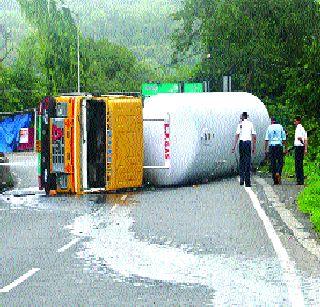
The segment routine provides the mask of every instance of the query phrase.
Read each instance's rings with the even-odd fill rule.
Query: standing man
[[[270,163],[271,162],[272,173],[272,177],[275,185],[281,184],[281,177],[283,165],[283,149],[286,145],[286,134],[281,124],[277,123],[275,118],[273,116],[271,119],[271,124],[268,128],[266,132],[265,141],[265,150],[266,156],[269,152]]]
[[[307,133],[304,128],[301,124],[301,117],[297,116],[294,121],[295,127],[296,125],[295,136],[294,144],[295,150],[295,170],[297,182],[297,185],[304,185],[304,178],[303,161],[304,157],[307,153],[307,148],[308,144],[307,139]]]
[[[248,120],[248,116],[247,112],[243,112],[241,116],[241,121],[237,128],[236,132],[234,145],[232,149],[233,154],[237,145],[238,140],[240,139],[239,146],[240,166],[239,164],[240,181],[240,185],[244,185],[244,182],[246,187],[251,187],[250,170],[251,172],[251,152],[255,155],[256,147],[256,132],[253,125],[251,121]]]

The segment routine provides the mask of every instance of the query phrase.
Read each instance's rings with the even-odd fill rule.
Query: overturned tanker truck
[[[263,160],[263,135],[269,123],[268,113],[263,103],[256,97],[247,93],[235,92],[233,93],[191,93],[161,94],[146,98],[143,107],[141,98],[131,96],[111,95],[96,97],[89,95],[66,95],[58,97],[46,97],[40,104],[38,112],[38,128],[37,139],[39,187],[46,190],[46,194],[65,193],[80,194],[94,192],[111,191],[127,188],[141,187],[144,181],[159,186],[182,185],[235,173],[237,169],[237,156],[230,152],[237,124],[243,111],[247,111],[257,131],[257,152],[254,158],[255,165]]]

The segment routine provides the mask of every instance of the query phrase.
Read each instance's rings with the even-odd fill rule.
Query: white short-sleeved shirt
[[[298,124],[296,127],[295,133],[294,146],[304,146],[305,140],[307,140],[307,133],[304,128],[301,124]],[[297,139],[301,137],[302,138],[302,142],[299,140]]]
[[[244,119],[238,126],[236,132],[236,134],[239,134],[239,139],[242,141],[251,141],[252,139],[252,135],[256,135],[256,132],[252,123],[252,122],[246,119]]]

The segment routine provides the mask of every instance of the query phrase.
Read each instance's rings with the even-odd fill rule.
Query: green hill
[[[147,61],[153,63],[167,65],[170,61],[171,48],[170,47],[170,36],[173,30],[174,24],[170,14],[176,11],[179,7],[181,0],[155,0],[151,1],[147,0],[75,0],[65,0],[66,5],[70,7],[79,17],[80,27],[85,36],[97,39],[106,38],[112,42],[118,43],[127,47],[141,60]],[[19,7],[15,0],[0,0],[0,24],[4,25],[11,31],[14,43],[17,43],[31,30],[20,13]]]

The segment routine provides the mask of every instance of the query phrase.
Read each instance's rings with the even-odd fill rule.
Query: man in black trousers
[[[241,121],[237,128],[236,132],[234,145],[231,152],[234,152],[239,139],[239,154],[240,158],[239,167],[240,181],[240,185],[244,185],[244,183],[246,187],[251,187],[251,180],[250,176],[251,166],[251,153],[255,155],[256,147],[256,132],[253,125],[251,121],[248,120],[248,116],[247,112],[243,112],[241,116]]]
[[[265,152],[269,157],[271,165],[272,173],[272,177],[275,185],[281,184],[281,177],[284,157],[283,157],[286,144],[286,134],[281,124],[277,123],[276,119],[273,116],[271,119],[271,124],[268,128],[266,132],[265,141]]]
[[[308,144],[307,139],[307,133],[304,128],[301,124],[301,116],[296,116],[294,122],[295,126],[296,126],[294,143],[295,153],[295,170],[297,182],[297,185],[304,185],[304,176],[303,163],[304,157],[307,153],[307,148]]]

